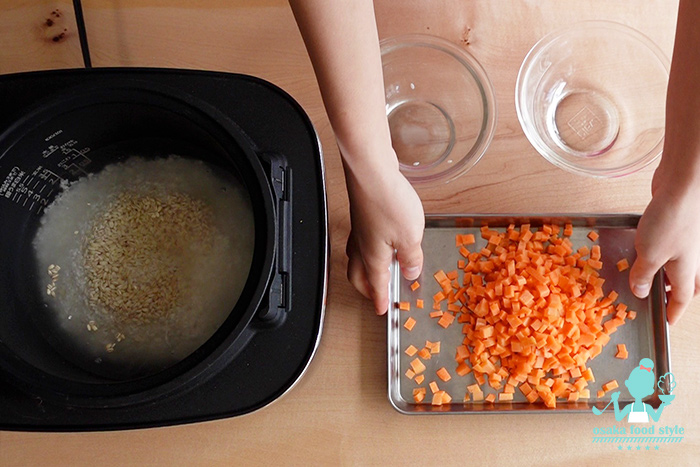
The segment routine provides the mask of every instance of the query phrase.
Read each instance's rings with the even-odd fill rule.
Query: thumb
[[[643,256],[638,255],[630,270],[629,279],[630,288],[634,295],[639,298],[646,298],[648,295],[655,275],[664,264],[665,263],[658,260],[654,261],[648,259]]]
[[[420,243],[411,245],[401,246],[397,247],[397,258],[403,275],[406,280],[415,280],[420,276],[423,265],[423,252]]]

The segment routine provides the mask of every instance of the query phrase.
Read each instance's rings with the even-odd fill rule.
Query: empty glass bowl
[[[392,143],[399,159],[401,171],[411,183],[448,182],[463,174],[475,165],[485,152],[493,137],[496,123],[496,104],[492,86],[483,68],[472,55],[447,40],[427,35],[405,35],[382,40],[381,45],[387,114],[391,131]]]
[[[636,30],[618,23],[603,21],[585,21],[546,36],[536,43],[524,59],[518,75],[515,96],[517,114],[524,132],[531,143],[542,156],[555,165],[570,172],[596,177],[614,177],[628,175],[651,163],[661,154],[664,134],[666,90],[670,63],[661,50],[648,38]]]

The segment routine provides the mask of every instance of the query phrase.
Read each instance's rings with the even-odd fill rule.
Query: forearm
[[[381,60],[372,0],[289,0],[312,61],[329,119],[335,133],[347,168],[358,175],[368,172],[398,167],[398,163],[392,152],[388,125],[386,117]]]
[[[664,149],[661,164],[669,179],[668,184],[684,190],[695,187],[700,189],[700,93],[697,86],[700,81],[700,54],[698,50],[700,43],[700,28],[696,27],[700,19],[700,2],[693,0],[681,0],[679,10],[675,41],[666,102],[666,128]]]

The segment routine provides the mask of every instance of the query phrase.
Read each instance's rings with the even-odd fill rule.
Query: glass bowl
[[[603,21],[585,21],[549,34],[536,43],[524,59],[517,78],[515,99],[518,118],[525,134],[536,150],[552,164],[574,173],[602,178],[628,175],[650,164],[661,154],[664,134],[666,90],[670,63],[661,50],[648,38],[636,30],[618,23]]]
[[[472,55],[447,40],[428,35],[417,34],[392,37],[381,41],[381,47],[387,112],[393,145],[398,157],[401,171],[411,183],[450,182],[473,167],[484,154],[493,138],[496,122],[496,105],[494,91],[486,72]]]

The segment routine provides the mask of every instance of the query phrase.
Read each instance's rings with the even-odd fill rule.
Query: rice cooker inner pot
[[[273,195],[263,165],[238,127],[219,112],[177,90],[150,89],[146,87],[110,85],[89,89],[73,89],[27,114],[0,137],[0,174],[3,180],[9,171],[27,168],[44,173],[53,173],[71,182],[87,173],[96,173],[106,166],[135,155],[151,158],[166,157],[172,154],[199,159],[238,178],[248,191],[254,212],[255,244],[251,269],[240,298],[223,325],[206,343],[188,357],[171,367],[146,375],[121,374],[116,378],[88,371],[74,362],[52,342],[51,325],[42,317],[43,303],[38,286],[32,243],[40,218],[36,211],[13,203],[4,203],[0,208],[2,218],[0,264],[6,265],[0,273],[0,296],[7,297],[4,310],[0,315],[0,364],[19,384],[36,395],[66,397],[84,404],[128,404],[164,396],[197,383],[232,358],[245,343],[244,332],[261,304],[271,274],[276,245]],[[62,163],[59,158],[46,158],[46,149],[60,143],[70,146],[75,152],[67,154]],[[82,153],[89,158],[74,157]]]

